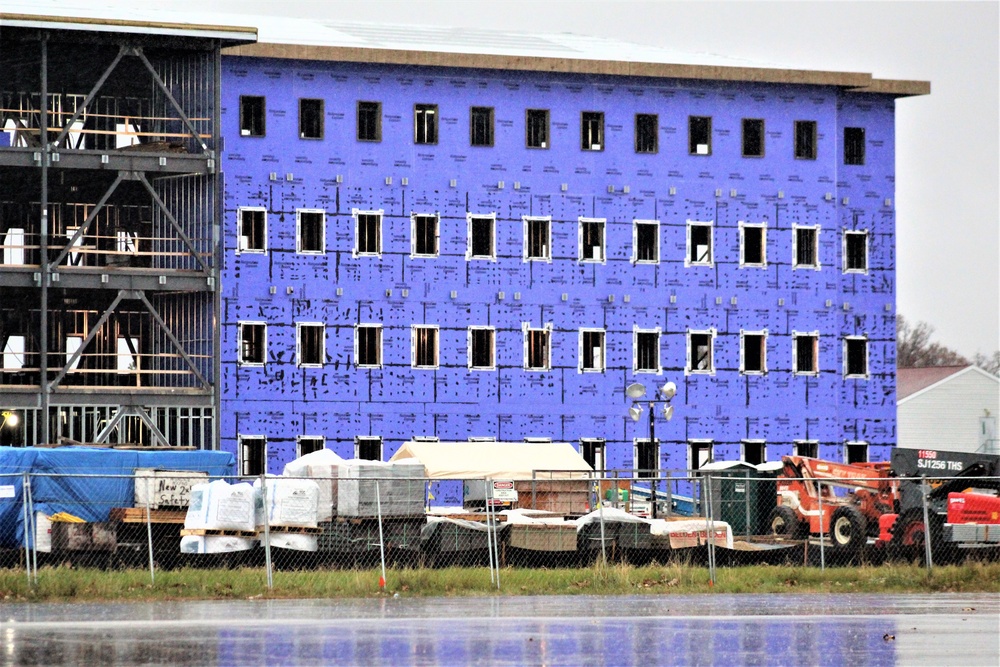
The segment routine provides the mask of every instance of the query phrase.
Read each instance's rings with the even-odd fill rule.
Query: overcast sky
[[[538,32],[565,32],[606,37],[689,52],[717,54],[794,68],[869,72],[880,78],[930,80],[932,95],[897,100],[897,308],[912,321],[924,320],[936,328],[936,340],[966,355],[1000,349],[1000,141],[1000,71],[1000,4],[993,2],[713,2],[594,0],[165,0],[158,5],[165,8],[357,21],[377,21]],[[89,7],[127,6],[135,0],[89,0]],[[35,0],[42,4],[77,5],[79,0]]]

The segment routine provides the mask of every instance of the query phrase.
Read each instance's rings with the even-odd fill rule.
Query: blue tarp
[[[108,521],[111,508],[134,506],[134,471],[139,468],[206,472],[211,479],[233,476],[235,472],[235,458],[232,453],[212,451],[156,451],[122,450],[87,447],[66,447],[57,449],[0,447],[0,548],[24,547],[24,472],[30,473],[32,510],[49,515],[65,511],[88,522]],[[90,477],[77,475],[99,475],[103,477]]]

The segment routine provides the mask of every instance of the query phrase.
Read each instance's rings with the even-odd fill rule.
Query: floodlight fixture
[[[636,406],[629,407],[628,413],[631,419],[636,422],[639,420],[642,415],[642,409]]]
[[[668,401],[672,399],[676,394],[676,384],[672,381],[664,384],[662,388],[659,390],[662,396]]]
[[[633,399],[637,399],[641,398],[645,396],[646,390],[645,386],[640,383],[632,383],[626,388],[626,392],[627,396]]]
[[[17,413],[12,411],[5,411],[0,414],[4,420],[0,424],[0,428],[8,424],[11,427],[16,427],[19,422],[19,417]]]
[[[674,407],[671,405],[664,405],[663,412],[663,416],[666,421],[670,421],[672,419],[674,412]]]

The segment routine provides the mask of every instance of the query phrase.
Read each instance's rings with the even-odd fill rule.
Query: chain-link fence
[[[1000,478],[971,475],[937,479],[893,477],[887,468],[873,465],[866,475],[840,476],[817,461],[809,467],[775,466],[771,472],[736,464],[701,471],[628,477],[620,474],[539,472],[530,480],[429,479],[417,465],[362,466],[316,475],[229,478],[189,472],[142,470],[132,475],[0,474],[0,555],[6,568],[23,568],[29,581],[37,581],[51,566],[68,564],[108,569],[145,568],[154,584],[158,570],[180,568],[258,567],[269,586],[275,570],[367,568],[435,568],[451,566],[488,567],[498,588],[505,568],[578,567],[600,562],[637,564],[679,562],[707,568],[713,578],[717,568],[766,563],[825,567],[907,560],[933,565],[1000,556]]]

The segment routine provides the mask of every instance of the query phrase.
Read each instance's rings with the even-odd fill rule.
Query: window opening
[[[241,208],[239,212],[240,222],[240,229],[239,250],[251,252],[266,252],[266,210],[261,208]]]
[[[23,369],[25,362],[25,349],[26,337],[23,335],[12,335],[7,337],[3,350],[3,370],[19,370]]]
[[[639,153],[654,154],[658,152],[658,115],[654,114],[636,114],[635,119],[635,152]]]
[[[740,262],[741,266],[764,266],[766,263],[766,227],[763,225],[747,225],[740,223],[740,241],[741,247]]]
[[[414,108],[414,121],[415,125],[414,136],[414,144],[436,144],[438,141],[438,106],[430,104],[417,104]]]
[[[648,439],[635,439],[635,468],[636,478],[655,478],[659,476],[659,440],[651,441]]]
[[[844,127],[844,163],[847,165],[865,165],[865,128],[855,127]]]
[[[744,440],[741,444],[742,451],[741,460],[746,463],[752,465],[759,465],[766,462],[766,445],[765,441],[753,440]]]
[[[605,468],[605,440],[601,439],[581,439],[581,454],[587,464],[591,466],[596,471],[603,471]]]
[[[550,341],[551,332],[550,328],[533,328],[527,327],[525,331],[525,370],[544,371],[550,370],[551,366],[550,349]]]
[[[793,455],[810,458],[818,458],[819,450],[819,442],[815,440],[796,440],[793,444]]]
[[[412,218],[412,256],[429,257],[436,257],[439,253],[438,245],[439,231],[439,216],[430,214],[414,214]]]
[[[818,233],[819,231],[817,227],[801,227],[793,225],[793,241],[794,263],[793,268],[819,268],[818,251]]]
[[[359,101],[357,105],[357,139],[360,141],[377,142],[381,142],[381,103],[370,101]]]
[[[325,448],[325,439],[321,436],[298,436],[297,441],[297,456],[300,457],[316,452]]]
[[[360,436],[355,439],[355,458],[361,460],[382,461],[382,438],[377,436]]]
[[[382,329],[380,325],[360,324],[356,326],[355,347],[355,363],[357,367],[377,368],[382,366]]]
[[[764,119],[758,119],[744,118],[742,121],[742,157],[764,157]]]
[[[325,249],[325,212],[316,210],[297,210],[297,225],[298,229],[297,240],[297,253],[323,253]]]
[[[704,465],[713,461],[714,450],[712,441],[689,441],[689,470],[693,471],[700,470]]]
[[[7,231],[4,237],[3,250],[3,263],[7,265],[23,265],[25,262],[25,228],[11,227]]]
[[[325,326],[320,323],[297,323],[297,353],[299,366],[322,366],[325,361]]]
[[[795,358],[794,362],[795,374],[809,374],[814,375],[818,373],[819,335],[815,333],[793,333],[793,337],[794,345],[793,350]]]
[[[491,327],[470,327],[469,332],[470,357],[469,362],[470,368],[476,370],[493,370],[495,366],[495,329]]]
[[[603,262],[605,258],[605,219],[592,219],[580,218],[580,224],[579,253],[580,261],[589,262]]]
[[[266,472],[266,439],[262,436],[240,436],[240,467],[241,475],[245,477],[254,477],[262,475]]]
[[[541,109],[528,109],[526,112],[526,143],[528,148],[539,148],[544,149],[548,148],[549,134],[549,111]]]
[[[524,217],[525,231],[525,260],[551,260],[550,231],[550,218]]]
[[[867,232],[848,232],[844,232],[844,247],[843,251],[844,259],[844,272],[867,272]]]
[[[240,96],[240,132],[241,136],[246,136],[257,137],[265,135],[265,98],[262,96]]]
[[[485,259],[492,260],[496,259],[494,238],[495,219],[491,217],[479,216],[469,216],[469,259]]]
[[[435,326],[429,326],[415,325],[412,329],[413,351],[413,368],[438,368],[438,328]]]
[[[745,374],[761,374],[766,372],[766,332],[741,332],[741,372]]]
[[[471,107],[470,112],[470,146],[492,147],[494,144],[494,109],[491,107]]]
[[[862,337],[849,337],[845,339],[845,376],[851,378],[868,378],[868,342],[866,338]]]
[[[845,443],[845,463],[850,464],[867,463],[869,460],[869,447],[867,442],[857,441],[853,441]]]
[[[300,99],[299,104],[299,128],[300,138],[305,139],[322,139],[324,132],[324,100],[320,99]]]
[[[687,236],[688,248],[686,265],[691,266],[711,266],[713,261],[712,256],[712,225],[693,222],[689,221],[687,227]]]
[[[581,149],[587,151],[602,151],[604,143],[604,112],[583,112],[581,118]]]
[[[243,322],[239,324],[240,340],[240,360],[243,365],[264,365],[266,357],[266,324],[257,322]]]
[[[646,331],[636,330],[634,337],[634,362],[635,372],[642,372],[657,373],[661,372],[659,343],[660,333],[658,330],[652,331]]]
[[[356,239],[355,256],[362,255],[380,255],[382,250],[381,239],[381,231],[382,213],[370,211],[355,211],[356,227]]]
[[[713,354],[713,331],[690,331],[688,335],[689,361],[687,369],[689,373],[714,373]]]
[[[711,155],[711,117],[693,116],[689,116],[689,153],[692,155]]]
[[[644,221],[636,220],[633,225],[634,241],[634,255],[633,260],[637,263],[656,263],[659,261],[658,250],[659,243],[658,222],[654,221]]]
[[[583,372],[603,372],[605,369],[605,332],[601,330],[584,329],[580,331],[580,370]]]
[[[795,137],[795,158],[813,160],[817,157],[817,121],[795,121],[794,125]]]

